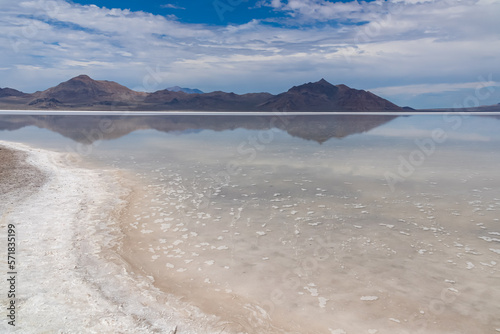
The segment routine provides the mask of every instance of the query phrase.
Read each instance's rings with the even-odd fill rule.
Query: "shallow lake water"
[[[33,146],[66,153],[67,161],[91,168],[120,169],[133,191],[128,208],[121,221],[121,243],[113,249],[140,274],[149,277],[156,287],[217,318],[212,325],[221,333],[500,333],[500,173],[500,117],[491,116],[441,115],[391,116],[360,115],[264,116],[28,116],[1,115],[0,120],[0,139],[26,143]]]

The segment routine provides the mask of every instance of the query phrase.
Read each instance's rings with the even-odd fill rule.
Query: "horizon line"
[[[48,110],[44,111],[32,110],[0,110],[0,115],[10,115],[49,116],[66,115],[93,116],[97,115],[102,116],[162,116],[166,115],[175,116],[228,116],[287,116],[328,115],[353,115],[360,116],[364,115],[381,116],[403,116],[426,115],[445,115],[454,114],[466,116],[500,116],[500,112],[472,111],[468,111],[464,109],[455,111],[419,111],[395,112],[299,112],[281,112],[277,111],[273,112],[229,112],[221,111],[217,112],[211,111],[127,111],[100,111]]]

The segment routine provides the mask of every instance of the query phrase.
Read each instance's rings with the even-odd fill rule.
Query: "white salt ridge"
[[[394,228],[394,225],[381,223],[378,225],[383,226],[384,226],[391,229]]]
[[[26,152],[28,156],[27,162],[41,170],[47,177],[47,181],[38,191],[10,208],[9,214],[2,216],[5,224],[13,223],[21,232],[18,236],[18,252],[23,256],[16,269],[23,275],[17,286],[23,297],[17,300],[18,306],[24,315],[16,325],[16,331],[25,334],[66,332],[71,333],[150,333],[154,332],[171,333],[177,325],[184,333],[219,333],[207,325],[216,321],[215,317],[205,315],[196,308],[181,302],[178,298],[164,294],[154,287],[150,279],[130,273],[131,267],[111,249],[119,243],[120,238],[119,229],[112,215],[126,204],[120,198],[126,194],[116,176],[110,172],[98,172],[66,165],[64,154],[30,148],[26,145],[0,142],[10,149]],[[4,321],[0,327],[0,332],[8,332],[7,325]],[[0,307],[5,310],[7,299],[1,298]],[[196,323],[183,314],[192,312]]]
[[[347,334],[347,332],[345,330],[341,329],[336,329],[334,330],[329,328],[329,329],[331,333],[332,334]]]
[[[365,301],[374,301],[379,299],[379,297],[375,296],[362,296],[360,299],[360,300]]]
[[[500,239],[496,238],[486,237],[487,236],[483,236],[479,237],[479,238],[488,242],[500,242]]]
[[[496,263],[495,261],[491,261],[490,263],[480,262],[481,265],[489,267],[493,267],[497,264]]]
[[[312,288],[307,286],[305,287],[304,288],[304,289],[310,292],[311,296],[316,297],[318,297],[319,296],[318,291],[316,288]]]

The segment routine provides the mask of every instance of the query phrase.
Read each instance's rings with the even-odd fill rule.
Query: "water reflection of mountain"
[[[268,130],[274,128],[281,129],[293,136],[322,143],[332,138],[343,138],[352,134],[365,132],[388,122],[399,116],[365,115],[338,115],[256,116],[170,116],[166,115],[156,116],[87,116],[9,115],[0,115],[0,130],[15,130],[29,126],[34,126],[56,132],[81,144],[90,144],[97,140],[109,140],[119,138],[137,130],[152,129],[163,132],[194,132],[202,130],[224,131],[240,128],[252,130]]]

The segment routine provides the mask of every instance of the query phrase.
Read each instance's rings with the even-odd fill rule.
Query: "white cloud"
[[[43,68],[39,66],[27,65],[16,65],[16,68],[20,70],[40,70]]]
[[[173,4],[167,3],[169,4],[164,4],[160,6],[161,8],[172,9],[178,9],[185,10],[185,8],[183,7],[178,6]]]
[[[100,66],[104,66],[108,68],[113,67],[114,67],[114,64],[110,62],[94,61],[79,61],[71,60],[67,59],[69,60],[64,60],[63,65],[69,66],[72,67],[77,67],[81,68],[83,67]]]
[[[463,83],[449,83],[427,84],[408,85],[404,86],[381,87],[370,89],[372,93],[391,96],[400,95],[406,95],[415,96],[425,94],[434,93],[450,92],[464,90],[470,90],[474,92],[475,90],[484,89],[493,90],[500,89],[500,82],[491,81],[483,81]]]
[[[79,74],[86,73],[98,79],[114,80],[135,89],[154,90],[176,85],[199,88],[205,91],[222,90],[239,92],[258,91],[280,92],[292,86],[324,77],[335,84],[342,83],[361,89],[376,87],[386,95],[403,94],[413,89],[415,94],[423,94],[432,89],[442,90],[447,87],[466,87],[480,75],[500,77],[497,60],[500,43],[497,20],[500,15],[499,1],[476,0],[388,1],[335,3],[322,0],[273,0],[266,5],[290,14],[287,23],[313,22],[339,19],[340,25],[281,26],[256,20],[240,25],[214,26],[187,24],[149,13],[77,5],[61,0],[13,1],[0,0],[0,61],[3,68],[0,86],[9,86],[26,91],[42,89]],[[343,24],[348,22],[366,22],[361,25]]]
[[[362,6],[356,1],[346,3],[338,2],[331,2],[323,0],[288,0],[287,2],[276,0],[274,0],[267,4],[277,10],[285,11],[294,17],[299,17],[322,21],[350,17],[352,13],[357,13],[362,10]]]

